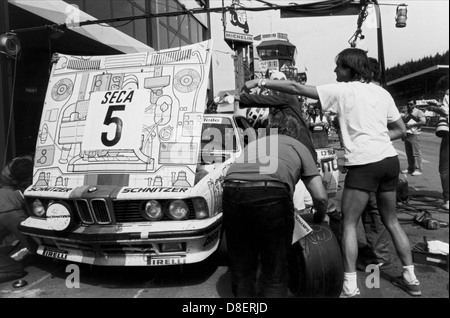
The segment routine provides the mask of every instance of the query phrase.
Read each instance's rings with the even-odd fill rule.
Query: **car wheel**
[[[324,298],[328,298],[339,297],[343,284],[344,278],[344,273],[343,260],[341,250],[333,231],[325,221],[320,224],[309,224],[314,231],[292,245],[289,257],[289,289],[297,297],[313,298],[317,297]]]

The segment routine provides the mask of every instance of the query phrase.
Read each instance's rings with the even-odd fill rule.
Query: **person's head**
[[[320,104],[317,103],[314,107],[314,110],[316,114],[320,114],[322,112],[322,108]]]
[[[357,48],[348,48],[339,53],[335,59],[336,65],[335,71],[338,82],[344,82],[359,81],[363,82],[368,83],[372,81],[372,73],[370,69],[369,61],[367,55],[365,51]]]
[[[407,105],[407,110],[409,113],[412,112],[415,106],[415,102],[412,100],[408,102]]]
[[[290,115],[286,115],[280,114],[282,112],[280,112],[273,117],[271,122],[270,123],[267,127],[267,129],[274,128],[278,129],[278,134],[285,135],[291,137],[295,139],[298,139],[300,134],[299,128],[300,126],[297,119],[294,117]]]
[[[285,74],[279,71],[273,71],[270,75],[270,79],[273,80],[285,80],[287,79]]]
[[[286,75],[283,73],[279,71],[271,71],[269,79],[272,80],[287,80]],[[281,93],[276,91],[270,90],[271,94],[274,95],[280,95]]]
[[[376,82],[380,82],[380,66],[378,60],[372,57],[368,57],[369,62],[369,66],[372,74],[372,81]]]

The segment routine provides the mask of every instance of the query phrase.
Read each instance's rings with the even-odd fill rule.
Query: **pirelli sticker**
[[[44,248],[43,252],[43,256],[49,257],[57,259],[67,260],[68,253],[67,251],[57,250],[53,250],[46,248]]]
[[[152,258],[148,259],[148,265],[153,266],[159,266],[174,265],[178,265],[185,264],[186,262],[186,258],[184,257],[170,257],[166,258]]]

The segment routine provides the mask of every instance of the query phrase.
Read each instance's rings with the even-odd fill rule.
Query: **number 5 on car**
[[[91,94],[82,148],[85,151],[101,150],[124,149],[139,149],[141,140],[140,136],[142,132],[145,107],[149,105],[150,95],[150,90],[123,90],[119,91],[94,92]]]

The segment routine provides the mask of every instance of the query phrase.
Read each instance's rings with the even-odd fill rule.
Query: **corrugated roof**
[[[414,78],[419,76],[428,74],[432,72],[437,71],[441,69],[449,69],[449,65],[436,65],[426,69],[413,73],[410,74],[394,80],[388,82],[387,84],[388,86],[391,85]]]
[[[283,46],[295,47],[296,46],[288,41],[278,40],[270,40],[268,41],[264,41],[260,43],[257,47],[258,48],[274,46],[282,45]]]

